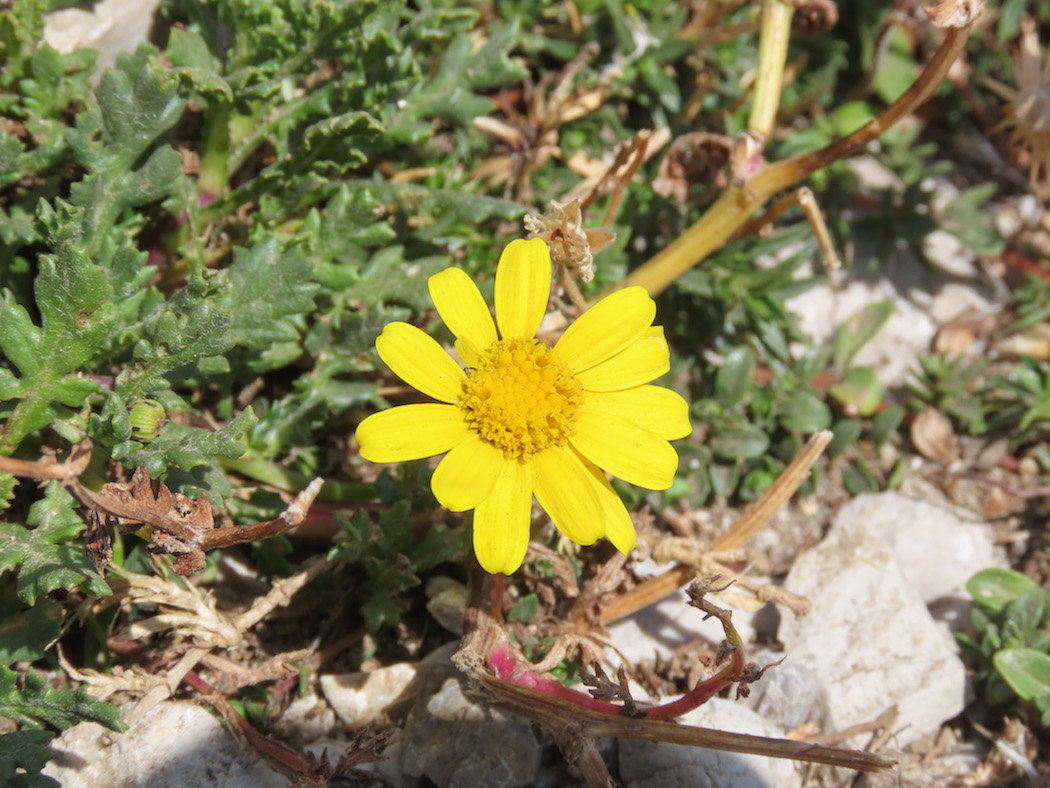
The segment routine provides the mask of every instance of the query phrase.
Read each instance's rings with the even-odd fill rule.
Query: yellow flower
[[[631,287],[613,293],[583,314],[551,349],[533,337],[546,311],[551,282],[550,254],[542,239],[511,241],[501,256],[495,278],[496,325],[478,288],[462,270],[451,268],[429,278],[429,289],[438,312],[456,338],[456,350],[468,373],[429,335],[407,323],[389,323],[375,343],[380,357],[402,380],[440,403],[403,405],[371,415],[360,424],[356,434],[362,456],[373,462],[409,461],[448,452],[433,474],[432,487],[436,500],[452,511],[474,510],[473,543],[478,561],[487,572],[511,574],[522,564],[528,545],[533,494],[562,534],[584,546],[605,535],[625,555],[637,540],[630,516],[602,470],[642,487],[661,490],[671,486],[679,458],[668,441],[690,433],[687,402],[671,390],[646,384],[669,369],[669,355],[662,329],[652,327],[656,306],[643,288]]]

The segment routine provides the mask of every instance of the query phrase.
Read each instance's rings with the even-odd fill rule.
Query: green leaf
[[[779,419],[784,428],[791,431],[809,434],[825,429],[830,425],[832,416],[829,407],[815,392],[800,389],[791,393],[781,406]]]
[[[999,7],[999,13],[996,28],[996,37],[998,41],[1004,42],[1012,38],[1017,33],[1021,19],[1028,7],[1026,0],[1004,0]]]
[[[0,453],[11,453],[26,435],[47,425],[62,412],[56,405],[80,408],[90,394],[98,390],[97,383],[70,375],[89,361],[103,343],[113,309],[109,303],[111,292],[105,273],[89,261],[71,227],[53,226],[50,243],[57,253],[42,257],[34,288],[42,325],[34,324],[27,310],[16,302],[11,291],[6,291],[0,304],[0,350],[19,371],[19,377],[8,375],[0,380],[0,398],[19,400],[0,440]],[[45,224],[53,214],[48,209],[44,217]]]
[[[233,91],[223,76],[222,62],[211,51],[199,33],[173,26],[170,31],[166,55],[175,68],[174,73],[187,81],[194,91],[209,98],[232,102],[234,98]]]
[[[872,421],[870,432],[872,441],[878,447],[885,443],[901,424],[906,414],[905,408],[899,405],[893,405],[880,412]]]
[[[41,658],[44,654],[45,648],[59,637],[63,615],[61,606],[49,600],[42,600],[27,610],[12,613],[4,618],[0,618],[0,665],[9,665],[15,662],[31,662]],[[7,608],[14,611],[20,606],[12,605]]]
[[[880,98],[887,104],[892,103],[911,86],[920,71],[912,52],[911,39],[898,27],[890,33],[888,45],[879,61],[879,67],[874,76],[873,87]]]
[[[941,221],[941,229],[951,233],[974,252],[980,255],[996,255],[1002,252],[1005,244],[996,227],[993,218],[986,205],[995,194],[998,188],[996,183],[985,183],[962,190],[944,207],[944,215]]]
[[[875,337],[892,314],[894,309],[893,302],[888,300],[868,305],[848,319],[836,335],[834,362],[836,369],[845,370],[862,347]]]
[[[251,352],[250,367],[255,373],[278,367],[290,362],[301,353],[298,343],[306,318],[314,309],[314,297],[319,288],[313,281],[311,261],[295,247],[285,247],[272,237],[235,254],[234,262],[226,271],[225,282],[218,284],[220,299],[212,299],[228,311],[231,318],[228,340]],[[295,343],[291,354],[275,354],[274,347],[283,343]]]
[[[841,419],[832,426],[833,437],[826,450],[828,455],[832,457],[838,456],[846,449],[855,444],[863,432],[863,426],[857,419]]]
[[[45,677],[28,670],[24,675],[24,688],[19,688],[19,674],[7,668],[0,668],[0,717],[7,717],[27,727],[37,729],[49,724],[62,730],[82,721],[93,721],[116,731],[124,730],[119,717],[119,710],[114,706],[91,697],[84,689],[62,691],[48,688]]]
[[[843,485],[852,496],[868,493],[878,492],[880,488],[878,480],[864,462],[859,459],[854,459],[843,472],[842,477]]]
[[[156,478],[172,467],[185,471],[201,466],[207,466],[217,457],[235,459],[241,457],[247,449],[245,438],[258,422],[250,406],[217,432],[172,422],[164,425],[158,437],[145,444],[133,440],[114,448],[113,457],[134,468],[146,463],[151,477]]]
[[[494,105],[488,98],[474,94],[475,90],[490,89],[522,80],[529,72],[509,58],[509,53],[521,37],[518,19],[508,22],[492,26],[482,46],[478,48],[471,36],[464,34],[457,35],[446,48],[431,78],[421,83],[406,99],[408,106],[404,113],[406,119],[416,120],[440,115],[467,125],[474,117],[490,113]]]
[[[0,511],[8,509],[18,483],[17,477],[7,473],[0,473]]]
[[[110,594],[109,587],[86,555],[82,547],[65,543],[80,534],[85,526],[74,509],[75,502],[66,490],[56,481],[49,484],[42,499],[31,507],[27,520],[32,530],[16,524],[0,523],[0,574],[10,571],[18,571],[18,598],[28,604],[33,604],[40,597],[56,589],[70,590],[83,585],[86,593],[97,597]]]
[[[1033,701],[1038,697],[1050,693],[1050,655],[1028,648],[1018,648],[1014,649],[1004,649],[994,654],[993,661],[996,669],[1018,696],[1027,701]]]
[[[23,729],[0,736],[0,780],[5,785],[14,788],[58,788],[59,783],[52,778],[41,775],[40,771],[57,754],[47,746],[55,734],[45,730]]]
[[[170,301],[157,303],[137,327],[139,333],[133,351],[133,362],[117,376],[115,391],[124,402],[145,397],[157,397],[166,407],[177,408],[183,403],[169,391],[173,382],[195,370],[205,360],[219,356],[232,348],[235,340],[229,335],[232,319],[230,313],[213,296],[222,282],[222,278],[194,276]]]
[[[751,424],[731,424],[717,427],[709,440],[708,444],[715,456],[727,460],[758,458],[765,454],[769,447],[769,436],[761,427]]]
[[[715,377],[715,392],[718,399],[728,407],[734,407],[743,400],[745,394],[753,384],[754,374],[757,363],[754,351],[746,345],[742,345],[735,348],[727,354]]]
[[[518,600],[507,614],[507,621],[522,621],[530,624],[535,618],[539,611],[539,599],[537,595],[533,593],[525,596]]]
[[[1039,589],[1038,585],[1025,575],[1012,570],[996,568],[990,568],[981,571],[970,578],[966,585],[967,590],[978,606],[991,613],[998,613],[1010,603],[1020,598],[1025,594]]]
[[[741,476],[741,465],[736,462],[725,463],[719,462],[712,462],[707,469],[710,479],[710,485],[716,494],[722,497],[728,498],[735,492],[739,484]]]
[[[881,405],[884,392],[884,388],[873,368],[865,366],[859,366],[848,369],[841,380],[828,388],[828,394],[843,406],[847,413],[862,416],[869,416],[875,413]]]

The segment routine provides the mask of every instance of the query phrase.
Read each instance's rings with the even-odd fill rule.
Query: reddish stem
[[[269,739],[262,734],[231,706],[225,697],[194,671],[189,671],[183,681],[201,693],[213,696],[213,704],[229,725],[237,725],[249,743],[262,755],[272,761],[298,774],[307,773],[310,768],[309,764],[297,753]]]
[[[680,716],[701,706],[739,677],[744,667],[744,660],[743,653],[738,649],[734,649],[729,663],[715,675],[701,682],[691,691],[678,700],[654,708],[646,715],[646,719],[655,720],[664,720]]]

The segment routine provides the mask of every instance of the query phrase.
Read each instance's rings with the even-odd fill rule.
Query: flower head
[[[433,474],[432,489],[437,500],[452,511],[474,510],[474,551],[485,571],[511,574],[521,565],[528,546],[533,494],[562,534],[584,546],[606,535],[623,554],[633,549],[636,537],[630,516],[602,470],[650,490],[670,487],[679,461],[669,442],[690,432],[687,403],[673,391],[647,384],[669,369],[669,356],[662,329],[652,327],[656,306],[642,287],[631,287],[613,293],[583,314],[551,348],[534,338],[545,312],[551,287],[551,263],[547,245],[540,239],[512,241],[501,255],[495,279],[496,323],[476,286],[462,270],[450,268],[430,278],[429,289],[438,312],[456,338],[455,348],[467,372],[431,337],[409,324],[397,322],[387,325],[375,344],[380,357],[401,379],[439,402],[400,406],[370,415],[356,431],[362,456],[374,462],[407,461],[448,452]]]
[[[1010,145],[1027,150],[1030,157],[1029,180],[1036,192],[1045,195],[1050,189],[1050,54],[1042,53],[1034,23],[1027,18],[1022,21],[1020,50],[1014,62],[1017,85],[1016,90],[990,79],[982,80],[1008,102],[1005,109],[1005,116],[995,131],[1011,130]]]

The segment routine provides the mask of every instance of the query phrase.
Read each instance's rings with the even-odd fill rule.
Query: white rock
[[[79,48],[90,48],[98,50],[99,56],[96,62],[99,72],[113,64],[120,51],[134,51],[139,45],[147,40],[154,16],[161,0],[100,0],[89,10],[78,8],[62,9],[48,14],[45,21],[44,40],[61,53],[67,53]]]
[[[620,777],[627,788],[792,788],[802,784],[799,768],[793,761],[717,751],[681,745],[622,739],[619,748]],[[716,697],[697,709],[678,719],[682,724],[761,736],[783,738],[784,731],[738,703]]]
[[[410,714],[404,729],[403,772],[414,777],[424,776],[441,788],[478,788],[531,785],[539,768],[541,746],[529,723],[522,718],[473,701],[464,694],[460,677],[448,676],[436,694],[421,700]]]
[[[853,251],[854,265],[839,275],[837,286],[823,285],[811,288],[789,300],[789,308],[797,316],[800,329],[821,343],[832,341],[845,322],[866,307],[881,301],[891,301],[894,307],[893,313],[877,335],[860,350],[852,363],[873,366],[885,385],[898,385],[906,379],[919,354],[927,352],[939,326],[969,309],[984,313],[1005,303],[1008,296],[1000,284],[986,275],[977,263],[974,254],[949,233],[934,231],[923,240],[923,250],[936,270],[924,265],[906,250],[900,250],[876,272],[869,272],[864,264],[870,253],[861,247]],[[825,273],[821,263],[811,267],[803,266],[798,273],[799,278]]]
[[[468,603],[469,591],[463,584],[444,576],[437,576],[427,581],[426,592],[428,598],[427,607],[428,612],[446,629],[458,635],[462,635],[464,613]]]
[[[788,656],[781,663],[768,668],[760,680],[749,685],[750,696],[739,701],[753,710],[763,718],[790,731],[808,722],[814,722],[822,726],[826,719],[825,690],[820,678],[811,665]],[[761,666],[771,665],[786,655],[760,651],[748,654],[748,659]]]
[[[351,727],[364,726],[383,714],[385,710],[404,696],[417,675],[418,666],[414,663],[398,663],[368,672],[321,676],[319,683],[325,698],[343,723]]]
[[[935,502],[891,491],[881,493],[860,495],[845,505],[838,513],[829,534],[840,530],[851,534],[868,533],[887,544],[903,577],[937,617],[956,629],[967,624],[970,601],[964,585],[972,575],[984,568],[1009,566],[1003,550],[995,545],[992,526],[972,515]]]
[[[957,715],[964,707],[965,671],[950,635],[932,619],[922,599],[901,574],[887,545],[866,532],[852,533],[840,528],[799,557],[784,583],[787,590],[810,598],[813,610],[801,621],[785,610],[779,634],[789,659],[812,671],[823,683],[827,730],[835,731],[872,720],[894,703],[900,708],[895,740],[902,746],[937,729],[942,722]],[[776,668],[766,673],[763,681],[779,681]]]
[[[704,614],[691,606],[685,588],[681,588],[657,602],[609,625],[607,631],[610,639],[616,648],[616,653],[609,652],[608,657],[614,667],[620,664],[618,655],[622,654],[629,663],[636,664],[642,660],[651,662],[657,657],[668,659],[680,648],[699,639],[717,647],[724,639],[724,633],[719,623],[713,619],[704,622]],[[717,604],[733,611],[733,624],[746,642],[752,641],[757,627],[756,618],[760,610],[749,610],[739,604],[745,600],[731,587],[725,594],[711,594],[710,598]],[[670,568],[671,564],[658,564],[648,559],[635,566],[634,571],[642,579],[656,576]],[[762,578],[749,575],[750,579],[761,582]]]
[[[289,780],[270,769],[255,755],[242,749],[236,740],[213,715],[197,704],[173,701],[159,704],[147,713],[142,720],[122,734],[115,733],[95,723],[80,723],[68,729],[49,745],[59,754],[42,771],[66,788],[97,788],[101,786],[119,786],[123,788],[187,788],[191,786],[224,786],[228,788],[284,788]]]
[[[651,662],[657,657],[669,658],[676,649],[693,641],[698,637],[702,614],[689,606],[688,596],[682,588],[667,597],[608,626],[608,634],[617,651],[633,663],[643,660]]]
[[[276,734],[299,747],[326,737],[342,727],[330,705],[313,690],[309,693],[294,700],[274,723],[273,727]]]

